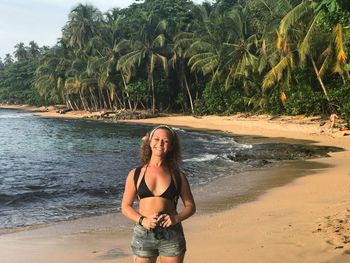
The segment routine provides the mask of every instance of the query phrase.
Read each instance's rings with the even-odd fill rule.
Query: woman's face
[[[152,155],[154,155],[164,157],[171,149],[171,136],[170,132],[166,129],[159,128],[154,132],[150,142],[150,146],[152,151]]]

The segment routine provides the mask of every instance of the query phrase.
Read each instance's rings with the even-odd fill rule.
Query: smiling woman
[[[188,181],[180,169],[179,165],[181,160],[181,156],[179,139],[175,131],[171,128],[167,126],[162,125],[156,127],[148,134],[144,138],[141,150],[141,160],[143,165],[130,171],[126,181],[124,194],[122,202],[122,213],[131,220],[135,222],[134,233],[131,245],[135,258],[135,262],[155,262],[159,255],[161,262],[183,262],[184,256],[186,249],[186,243],[182,227],[181,222],[195,213],[195,204]],[[176,209],[179,196],[182,199],[184,207],[178,214]],[[137,195],[139,202],[139,211],[134,210],[133,203]]]

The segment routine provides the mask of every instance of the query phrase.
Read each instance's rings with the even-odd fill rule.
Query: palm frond
[[[316,31],[318,19],[321,17],[321,12],[319,12],[314,18],[312,21],[312,22],[308,28],[307,32],[303,40],[298,49],[300,56],[301,61],[302,63],[305,61],[306,57],[310,52],[312,40],[313,40],[314,34]]]
[[[263,80],[262,87],[264,89],[266,89],[272,86],[277,82],[280,81],[283,75],[283,71],[287,68],[289,64],[290,56],[285,56],[280,60],[278,64],[273,67],[272,68],[265,76]]]
[[[288,12],[283,18],[280,23],[279,30],[279,34],[282,35],[286,35],[289,29],[298,21],[308,12],[312,10],[311,7],[311,1],[306,0],[308,1],[303,1]]]
[[[337,61],[340,63],[345,64],[346,62],[346,56],[344,50],[343,37],[342,28],[341,24],[337,24],[333,30],[336,53],[337,53]]]
[[[318,60],[323,62],[322,63],[322,64],[319,71],[319,75],[322,77],[325,73],[328,68],[330,67],[332,59],[331,59],[333,52],[332,53],[332,48],[329,46],[322,52]]]
[[[159,35],[152,41],[151,46],[154,47],[163,47],[165,43],[166,39],[164,34],[161,34]]]
[[[142,52],[139,50],[135,50],[119,58],[117,64],[117,70],[126,69],[124,68],[129,68],[133,65],[140,64],[143,55]]]

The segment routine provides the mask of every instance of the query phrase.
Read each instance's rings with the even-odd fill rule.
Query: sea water
[[[13,228],[47,223],[119,211],[126,177],[129,171],[140,164],[139,153],[142,137],[153,127],[147,126],[84,120],[39,118],[30,112],[0,109],[0,228]],[[224,176],[236,176],[239,182],[239,173],[252,167],[257,168],[278,163],[280,148],[275,155],[274,147],[239,143],[232,137],[222,134],[214,134],[175,128],[180,138],[183,151],[183,161],[182,166],[192,186],[207,184],[211,181]],[[298,148],[292,151],[297,152]]]

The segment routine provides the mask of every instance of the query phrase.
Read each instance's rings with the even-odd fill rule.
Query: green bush
[[[350,102],[345,103],[344,105],[342,105],[341,111],[342,117],[343,115],[345,119],[348,123],[350,119]]]
[[[286,93],[287,99],[285,104],[285,108],[286,114],[291,115],[297,115],[301,114],[310,115],[316,115],[321,114],[322,110],[322,104],[324,99],[322,92],[314,91],[311,86],[307,85],[303,85],[289,89],[287,89],[285,93]]]
[[[195,101],[195,112],[197,115],[214,114],[231,114],[237,112],[244,111],[244,100],[242,95],[240,91],[232,89],[227,90],[222,86],[217,86],[211,87],[210,83],[208,83],[205,88],[202,95],[201,99]]]
[[[331,98],[332,102],[332,103],[337,109],[342,116],[342,117],[348,121],[350,118],[350,82],[344,83],[341,87],[330,90],[329,94]]]
[[[265,104],[265,108],[266,112],[271,114],[274,115],[281,114],[285,113],[285,109],[281,101],[281,93],[280,89],[276,88],[273,88],[266,96],[266,100],[265,98],[266,103]]]

